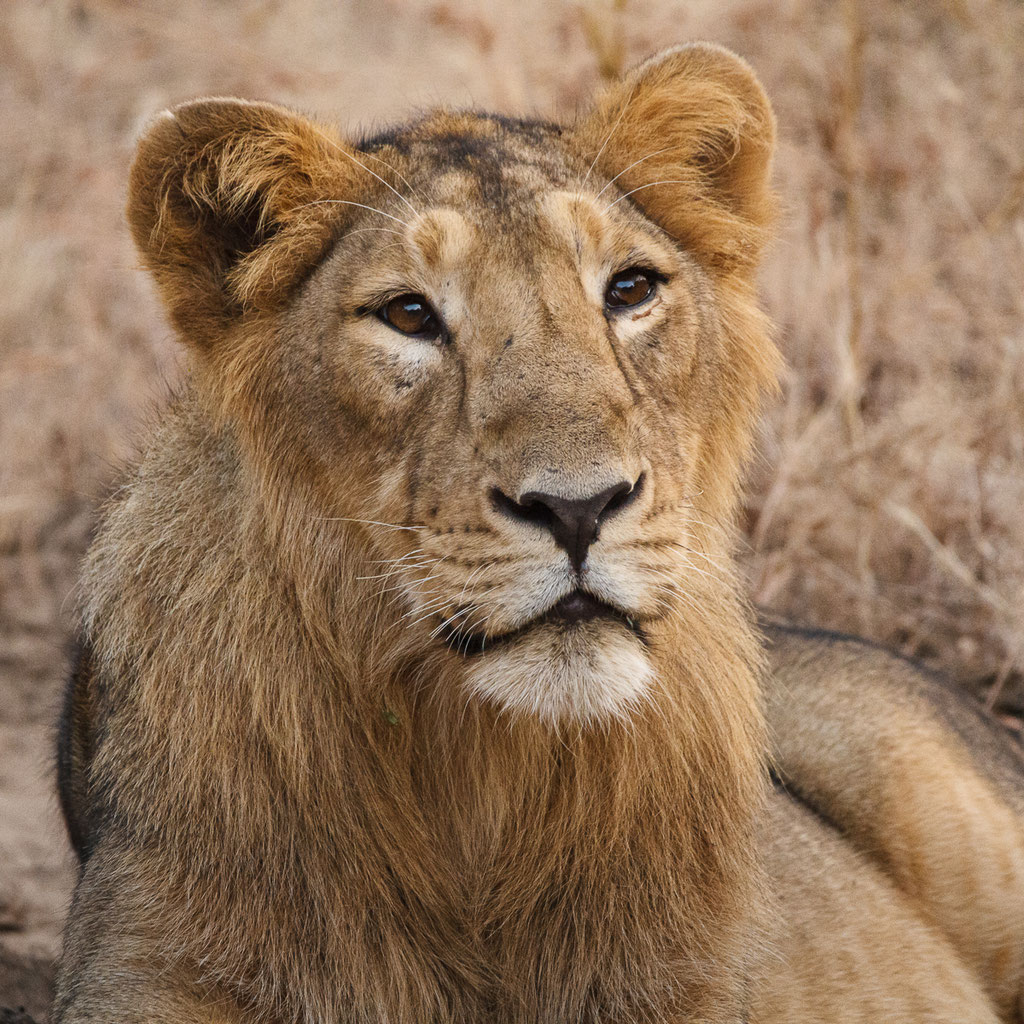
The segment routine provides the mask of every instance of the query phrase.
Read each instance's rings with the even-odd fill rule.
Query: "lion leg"
[[[182,1024],[253,1024],[255,1018],[243,1016],[240,1010],[215,992],[198,990],[183,979],[163,976],[138,964],[128,964],[111,957],[103,957],[95,967],[77,976],[71,992],[59,990],[52,1019],[55,1024]]]
[[[54,1024],[175,1024],[256,1024],[257,1018],[244,1014],[231,997],[213,987],[200,985],[182,969],[170,966],[146,954],[145,944],[136,939],[107,936],[99,943],[81,943],[73,933],[66,940],[51,1019]]]
[[[963,962],[973,970],[1004,1020],[1015,1020],[1024,989],[1024,752],[976,705],[909,662],[855,640],[782,628],[769,630],[772,673],[767,683],[766,702],[777,770],[784,785],[832,823],[857,850],[874,862],[916,906],[924,920],[945,934]]]
[[[53,1024],[209,1024],[261,1024],[266,1018],[243,1011],[231,995],[213,983],[201,983],[199,972],[169,958],[168,926],[160,926],[133,901],[133,897],[145,902],[145,882],[127,888],[105,876],[91,860],[80,878],[65,933],[56,986],[56,996],[51,1017]]]
[[[773,946],[754,989],[752,1024],[998,1024],[1000,1018],[976,973],[962,961],[946,935],[922,918],[914,904],[883,871],[793,797],[777,791],[769,803],[764,850],[776,897],[772,932]]]

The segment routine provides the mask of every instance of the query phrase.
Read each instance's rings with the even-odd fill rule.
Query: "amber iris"
[[[379,315],[387,324],[404,334],[416,337],[430,339],[440,337],[440,322],[424,295],[414,294],[405,294],[392,299],[380,310]]]
[[[655,279],[653,273],[641,269],[633,268],[612,276],[605,293],[605,303],[607,307],[615,309],[636,306],[650,297],[655,288]]]

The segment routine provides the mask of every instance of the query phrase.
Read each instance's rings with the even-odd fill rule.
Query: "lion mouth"
[[[567,630],[579,629],[586,624],[600,620],[614,622],[624,627],[646,644],[646,636],[636,620],[621,610],[580,589],[576,589],[563,597],[540,615],[521,626],[504,633],[489,635],[485,633],[461,630],[456,626],[447,627],[439,634],[449,649],[463,656],[470,657],[481,654],[488,648],[506,644],[540,626],[551,625]]]

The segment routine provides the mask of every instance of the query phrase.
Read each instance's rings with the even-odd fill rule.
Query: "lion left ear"
[[[653,220],[710,266],[720,272],[753,271],[768,238],[777,206],[769,182],[775,138],[775,120],[768,98],[749,64],[719,45],[698,43],[671,49],[640,64],[598,96],[592,111],[569,130],[569,137],[603,179],[610,180]]]
[[[277,106],[232,99],[207,99],[180,105],[154,121],[140,140],[131,171],[127,212],[132,234],[144,263],[153,275],[173,321],[185,343],[202,350],[211,347],[235,319],[248,311],[273,308],[324,253],[344,216],[346,197],[355,198],[357,166],[333,131]]]

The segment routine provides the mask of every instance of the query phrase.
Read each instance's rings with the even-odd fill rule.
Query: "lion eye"
[[[632,268],[611,277],[605,293],[605,304],[607,308],[619,309],[638,305],[651,296],[656,288],[656,277],[651,271]]]
[[[392,299],[378,312],[378,316],[394,329],[409,336],[430,340],[438,338],[441,333],[440,321],[426,298],[419,294],[405,294]]]

